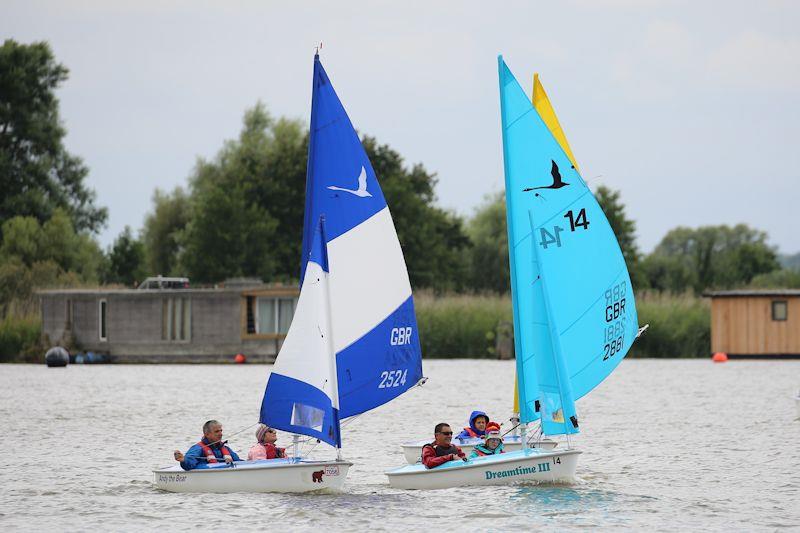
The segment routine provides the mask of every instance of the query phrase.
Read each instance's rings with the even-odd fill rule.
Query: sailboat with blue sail
[[[392,487],[418,489],[573,479],[580,451],[571,447],[568,436],[578,433],[580,427],[575,402],[603,381],[616,367],[640,333],[630,279],[619,245],[603,212],[578,172],[576,165],[531,100],[527,96],[500,56],[498,61],[511,278],[522,450],[465,461],[452,461],[428,471],[423,465],[409,465],[387,472]],[[543,435],[567,435],[567,448],[554,451],[527,447],[527,425],[539,419]]]
[[[318,439],[337,449],[335,460],[313,460],[299,457],[234,463],[234,469],[220,465],[170,476],[155,472],[157,486],[166,490],[208,492],[299,492],[341,488],[352,463],[342,459],[341,421],[383,405],[417,384],[422,378],[421,352],[409,276],[392,218],[372,166],[354,128],[318,57],[315,53],[310,137],[306,182],[305,211],[301,266],[301,289],[295,314],[266,385],[260,412],[259,422],[277,429]]]

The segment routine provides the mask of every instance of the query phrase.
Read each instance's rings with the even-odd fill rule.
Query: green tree
[[[180,252],[180,263],[190,277],[200,282],[216,282],[230,276],[257,276],[267,280],[297,280],[299,273],[303,219],[308,138],[302,122],[284,119],[273,120],[260,103],[245,113],[243,128],[238,139],[226,142],[213,161],[199,161],[190,179],[189,218],[177,239]],[[415,287],[431,287],[443,290],[459,286],[463,279],[462,250],[470,244],[458,217],[433,205],[436,179],[420,165],[407,169],[398,153],[366,136],[362,141],[379,179],[391,210],[408,265],[411,279]]]
[[[621,195],[619,191],[615,191],[602,185],[597,188],[594,194],[613,230],[619,244],[635,288],[643,288],[647,283],[647,279],[640,266],[640,253],[637,246],[635,233],[636,225],[634,221],[628,218],[625,212],[625,207],[621,200]]]
[[[107,215],[106,209],[94,206],[95,193],[83,184],[88,171],[81,159],[68,153],[63,144],[65,130],[59,119],[58,102],[54,92],[60,84],[67,79],[68,71],[63,65],[57,63],[48,44],[43,42],[26,45],[7,39],[0,49],[0,191],[0,220],[4,221],[17,216],[32,216],[40,222],[50,220],[56,208],[66,211],[75,230],[94,232],[104,225]]]
[[[428,173],[423,166],[418,164],[409,169],[404,167],[402,156],[387,145],[381,145],[373,137],[365,136],[362,142],[380,183],[392,215],[407,265],[412,286],[416,288],[431,288],[437,291],[459,290],[466,285],[466,268],[463,257],[470,244],[461,219],[456,215],[434,205],[436,198],[434,190],[437,182],[435,175]]]
[[[181,187],[176,187],[170,195],[157,189],[152,196],[153,209],[145,218],[142,234],[142,240],[145,252],[146,274],[151,275],[183,275],[178,263],[181,250],[183,232],[189,220],[190,210],[190,198]]]
[[[482,205],[477,209],[475,215],[467,222],[467,232],[470,238],[472,246],[467,253],[469,269],[469,286],[476,291],[490,291],[504,294],[510,290],[510,275],[508,255],[508,242],[505,197],[504,193],[500,192],[486,197]]]
[[[0,246],[0,317],[15,309],[23,316],[35,310],[33,291],[39,288],[73,286],[83,283],[96,283],[104,266],[103,254],[95,241],[87,235],[75,233],[71,220],[64,210],[56,208],[51,219],[41,225],[35,218],[18,216],[5,221],[2,226],[2,242]]]
[[[129,286],[134,285],[136,281],[141,281],[145,278],[144,259],[144,246],[141,241],[133,237],[130,227],[125,226],[124,230],[116,239],[108,254],[108,270],[105,277],[106,282],[123,284]]]
[[[767,234],[742,224],[732,227],[724,225],[699,227],[695,229],[682,227],[671,230],[662,240],[646,262],[645,270],[651,287],[682,293],[689,288],[698,294],[704,290],[712,288],[728,288],[747,285],[757,275],[771,272],[779,268],[776,253],[767,243]]]

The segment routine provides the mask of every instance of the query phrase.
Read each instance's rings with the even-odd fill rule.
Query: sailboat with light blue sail
[[[306,181],[305,211],[301,266],[301,289],[292,323],[267,381],[260,412],[259,422],[277,429],[318,439],[336,449],[336,459],[312,460],[297,456],[296,436],[294,458],[247,461],[179,474],[181,483],[175,483],[176,476],[164,476],[164,490],[224,492],[300,492],[341,488],[352,463],[341,459],[341,421],[389,402],[422,380],[421,351],[409,277],[393,221],[371,163],[318,57],[315,53],[310,137]]]
[[[429,470],[422,465],[410,465],[387,472],[392,487],[418,489],[568,480],[574,477],[580,451],[572,448],[568,436],[579,432],[580,426],[575,401],[588,393],[614,370],[640,333],[630,278],[618,242],[603,212],[572,161],[500,56],[498,61],[512,295],[520,417],[523,449],[515,452],[476,458],[467,462],[453,461]],[[567,448],[556,451],[528,447],[527,424],[540,419],[543,435],[567,435]]]

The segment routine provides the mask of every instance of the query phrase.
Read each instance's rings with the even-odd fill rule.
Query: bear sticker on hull
[[[324,470],[320,470],[318,471],[312,472],[312,482],[317,483],[322,483],[323,481]]]

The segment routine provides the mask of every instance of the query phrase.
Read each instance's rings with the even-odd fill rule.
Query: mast
[[[325,302],[325,310],[326,322],[325,326],[328,332],[329,360],[329,378],[331,385],[331,398],[334,418],[333,422],[336,433],[338,437],[336,440],[336,460],[341,462],[341,430],[339,418],[339,406],[338,379],[336,363],[336,352],[333,335],[332,314],[329,280],[326,280],[324,292]],[[327,264],[327,244],[325,234],[325,215],[320,215],[319,225],[321,245],[325,254]],[[328,275],[330,278],[330,263],[328,263]]]

